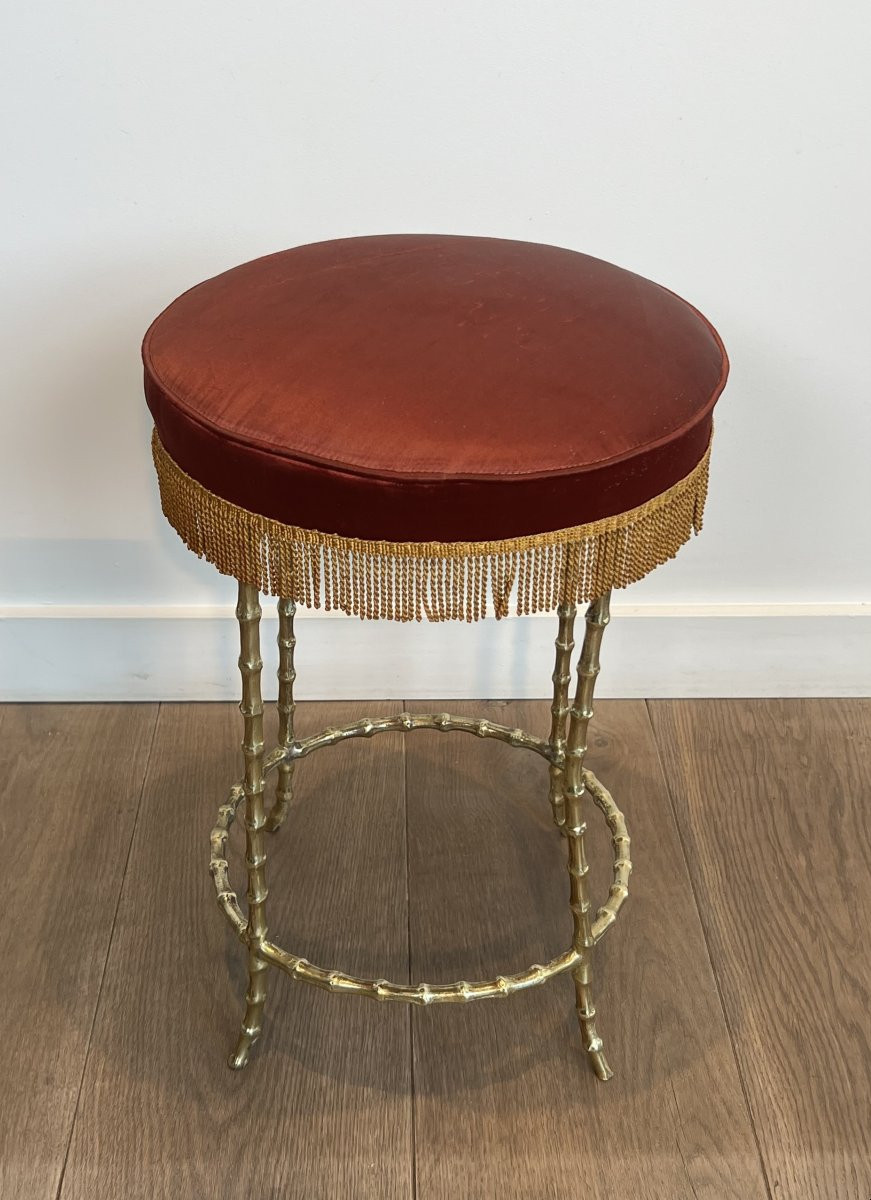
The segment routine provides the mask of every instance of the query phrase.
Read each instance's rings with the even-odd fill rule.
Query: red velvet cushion
[[[163,445],[179,466],[210,490],[236,504],[285,523],[358,538],[397,541],[472,541],[507,538],[569,527],[628,510],[671,487],[700,461],[710,439],[712,408],[725,383],[728,362],[717,334],[698,312],[671,292],[630,272],[570,250],[524,242],[438,235],[398,235],[346,239],[298,247],[239,266],[186,292],[155,319],[143,345],[146,395]]]

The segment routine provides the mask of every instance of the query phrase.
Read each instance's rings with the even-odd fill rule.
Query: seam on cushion
[[[543,480],[574,475],[591,474],[622,462],[626,462],[679,440],[709,417],[722,388],[722,384],[699,417],[681,427],[679,435],[669,435],[613,458],[582,466],[561,468],[545,471],[505,471],[498,474],[455,474],[436,471],[404,473],[358,467],[302,454],[292,454],[279,451],[275,447],[237,436],[189,411],[181,402],[178,406],[190,424],[198,425],[209,433],[237,447],[263,454],[289,464],[318,468],[352,477],[424,484],[448,481],[459,483],[468,482],[497,482],[513,479]]]

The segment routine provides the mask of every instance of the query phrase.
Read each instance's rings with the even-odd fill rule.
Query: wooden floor
[[[420,1010],[325,994],[270,972],[266,1031],[247,1070],[234,1075],[224,1065],[241,1017],[244,951],[217,910],[207,869],[209,828],[238,768],[239,714],[225,705],[6,706],[0,709],[0,822],[4,851],[0,992],[6,1043],[0,1062],[0,1195],[4,1200],[330,1198],[631,1198],[635,1200],[868,1200],[871,1195],[871,701],[600,702],[588,759],[628,816],[635,864],[630,901],[595,953],[599,1023],[616,1078],[600,1085],[582,1057],[567,978],[505,1001]],[[550,821],[544,761],[469,737],[418,732],[347,744],[307,759],[297,771],[297,799],[284,830],[269,839],[269,924],[275,941],[316,961],[395,980],[476,978],[514,970],[564,950],[571,940],[563,846]],[[449,706],[546,733],[548,705],[518,701]],[[400,705],[300,705],[297,725],[306,732]],[[591,818],[594,897],[605,895],[611,849],[603,822]]]

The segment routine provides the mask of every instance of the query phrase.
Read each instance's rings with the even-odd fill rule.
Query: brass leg
[[[236,1070],[243,1067],[248,1060],[250,1049],[261,1033],[266,992],[267,961],[261,956],[261,946],[266,934],[265,902],[267,894],[265,878],[265,851],[262,832],[264,826],[263,707],[260,682],[262,666],[259,642],[259,623],[261,615],[258,588],[240,582],[236,614],[239,622],[241,650],[239,664],[242,680],[242,701],[240,707],[244,720],[244,735],[242,745],[245,767],[244,781],[248,915],[245,938],[248,948],[249,983],[246,998],[246,1010],[236,1049],[229,1059],[229,1065]]]
[[[565,819],[564,773],[562,759],[565,749],[566,722],[569,710],[568,692],[571,679],[571,661],[575,643],[573,635],[576,606],[572,604],[563,604],[558,607],[559,627],[555,643],[556,651],[555,667],[552,678],[554,687],[552,709],[552,723],[549,741],[551,746],[560,755],[560,762],[550,764],[550,789],[549,796],[555,824],[560,828],[564,827]]]
[[[575,983],[577,1010],[583,1044],[598,1079],[607,1080],[612,1074],[603,1053],[603,1044],[595,1028],[596,1013],[591,990],[591,957],[593,945],[587,865],[584,841],[586,826],[582,816],[582,801],[585,790],[583,767],[587,746],[587,731],[593,713],[592,706],[595,680],[599,670],[599,653],[602,636],[609,619],[610,591],[591,603],[586,613],[586,630],[578,668],[577,692],[570,713],[565,759],[565,823],[563,827],[568,845],[568,868],[570,875],[570,906],[573,917],[573,948],[581,957],[572,972]]]
[[[283,597],[278,600],[277,606],[279,621],[278,637],[279,657],[278,677],[279,687],[277,706],[279,721],[278,733],[279,745],[286,750],[294,741],[294,717],[295,705],[293,691],[296,674],[294,663],[296,640],[294,633],[294,618],[296,607],[294,602]],[[278,764],[275,800],[265,824],[267,831],[274,832],[280,828],[286,816],[293,792],[292,786],[294,767],[294,761],[283,761]]]

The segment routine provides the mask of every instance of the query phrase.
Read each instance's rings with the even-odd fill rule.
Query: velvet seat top
[[[478,237],[399,235],[344,239],[294,248],[236,267],[189,290],[153,322],[143,345],[146,395],[162,446],[182,471],[224,500],[276,521],[346,537],[404,542],[462,542],[519,537],[591,522],[640,506],[686,477],[705,455],[711,434],[712,410],[725,382],[728,362],[718,334],[694,308],[663,287],[593,257],[553,246]]]

